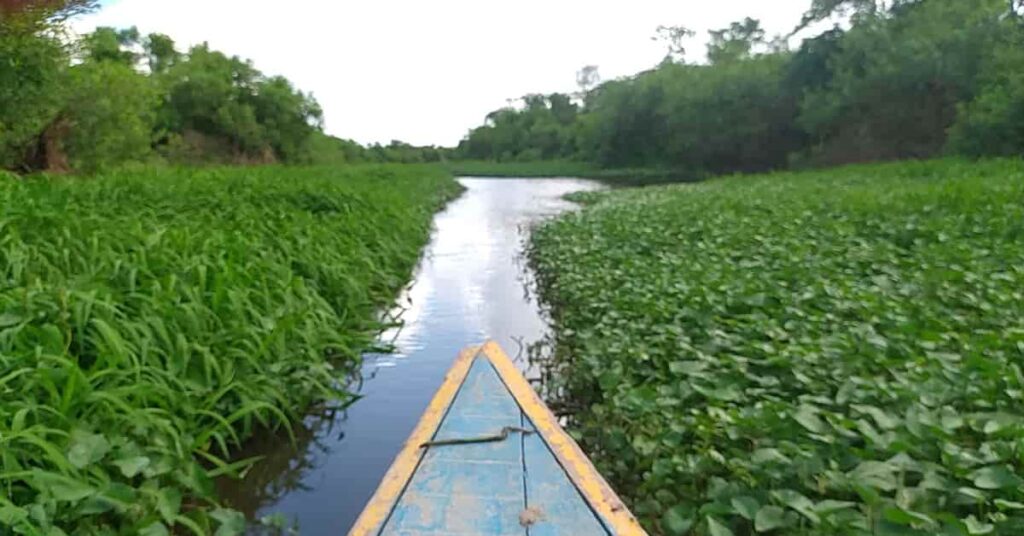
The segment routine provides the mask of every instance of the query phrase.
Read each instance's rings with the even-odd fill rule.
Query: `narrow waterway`
[[[497,340],[511,356],[520,356],[526,369],[525,347],[545,336],[548,328],[528,284],[530,275],[523,254],[531,225],[574,207],[561,197],[570,192],[600,188],[596,182],[574,179],[460,179],[467,192],[434,217],[434,232],[410,287],[401,300],[403,328],[384,334],[384,339],[395,343],[396,353],[367,356],[359,390],[362,398],[342,412],[308,418],[305,428],[297,431],[298,449],[285,438],[263,438],[264,445],[252,445],[252,453],[265,457],[243,480],[230,483],[221,490],[229,504],[254,518],[277,513],[305,535],[345,534],[371,495],[431,398],[460,348],[489,339]]]

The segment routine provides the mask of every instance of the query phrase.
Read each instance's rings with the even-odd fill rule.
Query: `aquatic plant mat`
[[[589,196],[589,207],[545,225],[533,235],[533,254],[544,298],[552,308],[558,334],[549,394],[555,407],[570,415],[569,428],[651,532],[676,535],[1024,534],[1024,163],[1013,160],[980,162],[938,161],[852,167],[812,172],[724,178],[697,184],[615,191]]]

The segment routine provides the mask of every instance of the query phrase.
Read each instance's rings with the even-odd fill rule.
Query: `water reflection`
[[[412,284],[400,299],[397,311],[405,325],[382,334],[382,342],[395,344],[395,353],[368,355],[362,371],[361,399],[341,413],[311,416],[296,433],[297,445],[293,447],[286,438],[263,437],[246,450],[266,456],[243,480],[223,484],[222,492],[232,506],[255,518],[277,512],[296,522],[303,535],[344,534],[357,517],[433,395],[454,357],[462,347],[495,338],[511,354],[525,357],[526,347],[544,338],[548,329],[524,279],[529,276],[522,253],[529,228],[539,221],[573,207],[561,197],[569,192],[599,188],[595,182],[572,179],[466,179],[460,179],[467,191],[434,219],[435,229]]]

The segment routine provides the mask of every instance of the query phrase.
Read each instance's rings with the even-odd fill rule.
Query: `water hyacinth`
[[[243,470],[255,460],[231,460],[231,454],[254,430],[285,427],[314,402],[344,404],[352,399],[343,384],[380,327],[377,314],[405,284],[427,238],[433,212],[458,191],[458,185],[440,167],[370,166],[335,168],[274,167],[117,173],[90,179],[7,179],[0,181],[0,488],[0,532],[21,534],[238,533],[245,525],[240,513],[218,507],[210,479]]]
[[[570,416],[570,428],[653,534],[704,535],[1024,534],[1024,165],[1019,161],[966,162],[938,161],[852,167],[828,171],[725,178],[700,184],[587,194],[588,208],[541,227],[533,236],[533,258],[558,330],[549,394]]]

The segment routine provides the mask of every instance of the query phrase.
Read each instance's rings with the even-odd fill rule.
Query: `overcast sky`
[[[584,65],[597,64],[604,79],[629,75],[657,64],[665,54],[664,46],[651,40],[657,25],[683,25],[699,32],[687,55],[691,61],[702,60],[708,29],[716,29],[747,16],[761,19],[769,35],[791,31],[811,0],[635,0],[614,2],[595,0],[299,0],[107,0],[100,11],[74,22],[74,29],[84,33],[99,25],[122,27],[136,25],[143,33],[158,32],[172,36],[181,48],[207,40],[214,49],[251,59],[264,73],[285,75],[304,91],[312,91],[324,109],[327,132],[366,143],[399,139],[415,144],[454,145],[489,112],[506,104],[508,99],[535,92],[574,91],[576,71]]]

